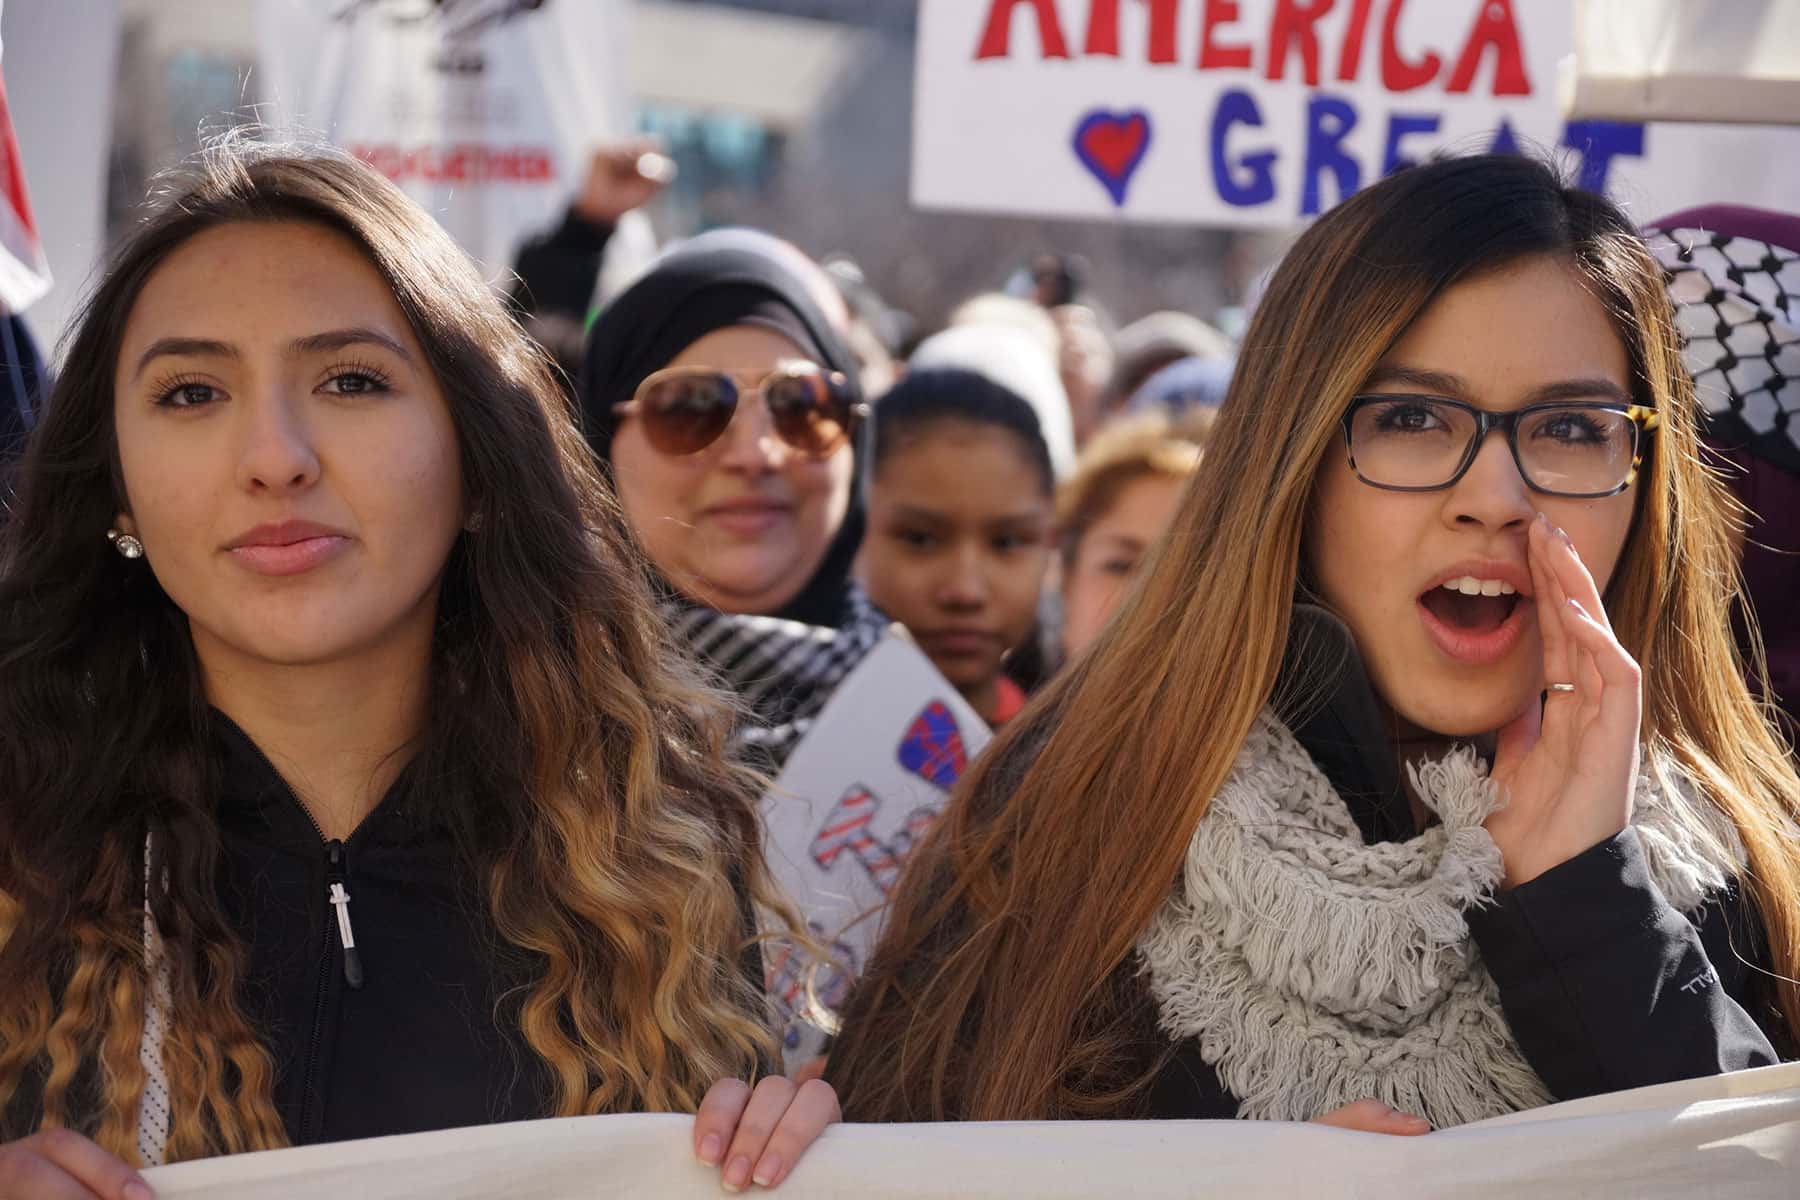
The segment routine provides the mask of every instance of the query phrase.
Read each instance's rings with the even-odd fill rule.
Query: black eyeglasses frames
[[[1453,398],[1411,393],[1368,393],[1354,396],[1341,421],[1351,467],[1363,482],[1387,490],[1425,492],[1452,487],[1469,470],[1490,432],[1504,431],[1517,469],[1528,486],[1541,493],[1572,498],[1599,498],[1619,494],[1633,483],[1641,466],[1646,436],[1658,427],[1659,416],[1654,408],[1612,401],[1552,401],[1498,414]]]

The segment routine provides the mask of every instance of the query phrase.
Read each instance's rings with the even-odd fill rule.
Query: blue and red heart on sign
[[[1117,112],[1097,108],[1084,116],[1077,124],[1073,139],[1073,146],[1078,159],[1105,187],[1116,206],[1122,207],[1125,203],[1130,182],[1149,150],[1152,138],[1152,127],[1149,115],[1143,110]]]

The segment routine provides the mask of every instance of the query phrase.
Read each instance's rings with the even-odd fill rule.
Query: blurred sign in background
[[[625,65],[628,5],[619,0],[543,3],[539,0],[462,0],[456,4],[415,0],[249,0],[255,22],[259,118],[276,130],[322,134],[380,169],[426,207],[465,248],[497,272],[509,266],[523,238],[558,221],[571,193],[580,186],[594,143],[630,133],[632,120]]]

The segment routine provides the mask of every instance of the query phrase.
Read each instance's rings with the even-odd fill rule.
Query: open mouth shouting
[[[1532,594],[1529,575],[1522,566],[1499,562],[1473,562],[1459,564],[1442,574],[1418,596],[1417,607],[1430,639],[1445,656],[1465,665],[1478,666],[1497,662],[1514,648],[1532,617],[1532,606],[1526,602]]]

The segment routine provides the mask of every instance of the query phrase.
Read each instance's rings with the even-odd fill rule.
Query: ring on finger
[[[1561,693],[1574,693],[1577,689],[1577,685],[1569,682],[1554,682],[1547,685],[1547,691]]]

